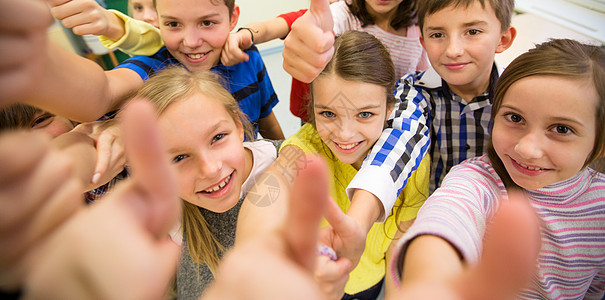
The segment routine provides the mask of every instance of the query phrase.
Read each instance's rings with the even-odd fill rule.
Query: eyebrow
[[[358,110],[367,110],[371,109],[380,108],[380,105],[367,105],[362,107],[356,108]],[[333,109],[332,107],[324,105],[315,105],[315,108],[322,109]]]
[[[221,15],[218,13],[211,13],[209,14],[200,16],[196,19],[207,19],[219,16]],[[176,20],[180,19],[178,18],[173,16],[167,15],[160,15],[160,18],[165,19]]]
[[[485,25],[489,24],[485,21],[479,20],[474,20],[476,21],[467,22],[463,24],[463,27],[468,27],[480,25]],[[431,26],[427,27],[427,30],[444,30],[444,27],[440,26]]]
[[[575,124],[582,127],[585,127],[584,123],[581,122],[575,119],[573,119],[565,117],[553,117],[549,119],[553,121],[554,122],[567,122]],[[514,107],[513,107],[506,105],[502,105],[500,108],[500,109],[505,108],[516,111],[516,112],[523,113],[522,111]]]
[[[206,131],[205,133],[211,133],[217,131],[217,129],[221,127],[223,123],[228,123],[228,120],[222,120],[218,122],[213,126],[207,130]],[[168,153],[173,154],[178,153],[183,151],[180,148],[176,147],[174,148],[170,148],[168,149]]]

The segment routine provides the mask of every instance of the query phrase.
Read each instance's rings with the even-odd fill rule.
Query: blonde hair
[[[156,108],[158,115],[162,114],[170,105],[194,94],[201,94],[220,101],[236,124],[243,127],[247,139],[252,140],[252,128],[245,114],[242,113],[237,103],[230,93],[219,83],[220,77],[210,71],[197,71],[191,72],[181,67],[174,67],[162,71],[145,82],[138,92],[136,96],[149,100]],[[220,260],[219,251],[225,251],[224,246],[220,244],[211,231],[208,224],[197,206],[183,200],[183,226],[188,246],[188,252],[195,263],[206,264],[214,274]]]

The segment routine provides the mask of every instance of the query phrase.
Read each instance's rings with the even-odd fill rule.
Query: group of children
[[[290,297],[288,291],[303,290],[298,296],[337,299],[376,299],[382,293],[392,299],[416,294],[431,298],[457,294],[479,299],[486,295],[530,299],[601,299],[605,293],[605,208],[603,200],[604,176],[587,166],[605,154],[605,49],[568,40],[554,40],[537,46],[511,63],[504,72],[494,63],[494,55],[509,48],[517,32],[510,24],[514,0],[339,1],[313,0],[309,9],[262,23],[249,24],[233,34],[240,12],[233,0],[154,0],[159,29],[89,3],[93,0],[49,0],[52,14],[69,27],[105,36],[106,42],[136,55],[109,72],[50,45],[42,47],[37,68],[42,76],[30,76],[38,91],[9,87],[2,98],[31,104],[74,121],[91,121],[129,102],[116,118],[122,122],[122,132],[114,131],[114,120],[100,127],[125,143],[105,143],[85,133],[84,142],[63,137],[77,171],[85,164],[84,183],[110,180],[128,164],[133,176],[103,200],[82,210],[73,204],[49,220],[49,214],[38,214],[27,243],[2,230],[2,244],[11,242],[11,254],[27,248],[24,254],[2,257],[2,291],[21,289],[27,297],[40,295],[107,297],[114,295],[151,295],[166,292],[176,262],[176,298],[236,297],[238,283],[249,288],[250,297]],[[311,88],[291,97],[307,108],[301,130],[285,140],[271,109],[278,101],[255,43],[285,37],[284,68]],[[112,245],[109,254],[91,250],[78,259],[65,250],[67,240],[93,246],[104,240]],[[5,175],[38,169],[17,159],[5,169],[0,185],[10,189]],[[497,248],[504,227],[519,235],[507,240],[525,242],[520,249]],[[134,260],[129,253],[116,254],[131,234],[137,236],[127,243],[144,253]],[[104,25],[91,30],[86,16],[95,11]],[[41,201],[49,192],[35,194],[1,193]],[[154,106],[157,122],[150,115],[150,108],[130,97],[134,93]],[[157,266],[163,274],[143,274],[145,261]],[[110,213],[116,215],[115,231],[102,227]],[[117,271],[110,267],[125,269],[123,281],[104,278]],[[471,277],[492,290],[482,292],[467,284]],[[88,227],[100,237],[98,242],[77,232]],[[6,222],[13,228],[28,216],[21,213]],[[94,285],[77,278],[78,272],[89,272]],[[76,191],[50,196],[58,203]],[[128,160],[106,158],[115,156],[125,148]],[[531,204],[541,222],[533,220],[526,204]],[[65,263],[64,276],[50,276]],[[131,286],[146,277],[151,279],[148,284]],[[181,257],[176,259],[174,244],[180,245]],[[73,105],[87,100],[83,112]],[[92,167],[105,160],[102,173]],[[176,196],[183,204],[179,218],[177,209]],[[263,282],[254,272],[275,279]],[[49,253],[47,258],[36,257],[39,250]],[[321,244],[321,255],[315,255],[315,244]],[[0,203],[9,211],[19,211],[6,203]],[[122,261],[126,266],[98,263]],[[153,23],[152,13],[145,13],[146,21]],[[155,281],[152,291],[141,290]],[[501,257],[512,258],[503,267]],[[258,133],[269,140],[255,140]],[[34,127],[29,121],[19,127]],[[317,231],[321,216],[326,219]]]

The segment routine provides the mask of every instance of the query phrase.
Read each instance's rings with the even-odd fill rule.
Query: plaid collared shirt
[[[389,127],[377,142],[364,162],[364,166],[368,165],[389,166],[392,170],[390,174],[399,193],[425,153],[430,141],[431,169],[430,192],[434,191],[439,186],[445,175],[453,166],[469,158],[484,154],[487,148],[491,123],[492,86],[499,76],[498,67],[493,65],[489,90],[467,102],[450,91],[446,84],[432,68],[426,71],[409,74],[402,79],[396,92],[396,97],[399,101],[395,106],[388,123]]]

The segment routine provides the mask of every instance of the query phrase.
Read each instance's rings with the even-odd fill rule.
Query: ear
[[[390,104],[390,105],[387,104],[386,110],[385,121],[385,123],[388,119],[394,108],[394,104]]]
[[[515,38],[517,33],[515,28],[511,26],[501,34],[500,42],[499,43],[496,49],[496,53],[500,53],[504,51],[509,48],[512,44]]]
[[[235,4],[234,7],[230,20],[230,31],[232,31],[236,26],[237,25],[240,13],[240,10],[239,5]]]
[[[422,32],[419,38],[419,40],[422,46],[425,50],[426,52],[426,47],[424,41],[423,35]]]
[[[240,121],[236,123],[237,131],[238,131],[238,135],[241,141],[243,142],[245,138],[245,133],[243,125],[241,121]]]

